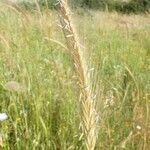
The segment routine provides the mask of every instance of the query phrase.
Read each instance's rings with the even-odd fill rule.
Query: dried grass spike
[[[59,8],[60,16],[60,20],[63,32],[67,43],[68,49],[74,62],[74,64],[78,78],[79,85],[80,91],[81,96],[79,100],[81,108],[82,114],[81,116],[82,120],[82,124],[83,132],[85,139],[85,143],[87,150],[94,150],[96,144],[97,134],[97,116],[95,108],[95,101],[93,98],[95,94],[91,91],[93,91],[92,88],[89,73],[90,73],[88,69],[87,64],[85,60],[85,55],[82,49],[82,51],[81,51],[77,38],[76,34],[75,29],[71,23],[71,19],[69,15],[67,15],[71,13],[70,12],[66,2],[62,0],[59,0],[57,4]]]

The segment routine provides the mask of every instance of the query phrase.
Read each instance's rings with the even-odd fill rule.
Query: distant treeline
[[[105,10],[112,11],[117,11],[125,13],[131,13],[148,12],[150,9],[150,0],[68,0],[68,1],[73,8],[77,8],[79,7],[93,9]],[[47,6],[52,9],[53,8],[55,8],[55,4],[57,0],[39,0],[39,4],[44,7]],[[21,2],[23,3],[21,4],[27,8],[31,8],[30,7],[34,6],[34,3],[28,2]]]
[[[72,2],[74,1],[75,5],[78,5],[82,7],[88,7],[93,9],[97,9],[106,10],[106,9],[110,11],[114,10],[126,13],[130,13],[145,12],[149,11],[150,7],[150,0],[76,0],[72,0]]]

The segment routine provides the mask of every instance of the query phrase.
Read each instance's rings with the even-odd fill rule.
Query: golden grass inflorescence
[[[66,39],[68,49],[73,60],[76,72],[78,79],[80,91],[80,100],[81,112],[82,124],[83,132],[85,140],[85,143],[87,150],[94,150],[96,144],[97,134],[97,127],[98,117],[96,113],[95,105],[94,94],[92,88],[90,77],[90,69],[88,69],[88,66],[86,61],[85,60],[85,56],[84,52],[80,48],[77,36],[77,34],[74,27],[71,23],[70,11],[68,7],[67,2],[63,1],[64,0],[59,0],[57,4],[58,6],[60,17],[61,27],[63,31],[64,35]]]

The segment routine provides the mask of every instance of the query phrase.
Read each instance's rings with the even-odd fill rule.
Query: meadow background
[[[24,5],[13,5],[9,3],[0,2],[0,112],[6,112],[9,116],[8,120],[4,122],[0,122],[0,130],[3,141],[3,149],[6,150],[66,150],[85,150],[84,137],[81,131],[78,98],[79,95],[77,81],[72,61],[68,53],[62,31],[58,26],[59,22],[57,11],[41,6],[41,10],[36,4],[30,9],[25,9]],[[98,94],[97,109],[100,116],[98,135],[96,150],[119,150],[123,149],[130,150],[149,150],[150,146],[150,56],[150,16],[147,11],[140,14],[132,14],[125,14],[114,11],[109,12],[108,6],[102,12],[101,9],[94,8],[89,9],[91,6],[85,3],[83,7],[79,4],[73,4],[73,21],[79,36],[81,47],[88,51],[87,61],[93,72],[93,84]],[[4,86],[10,81],[15,81],[21,84],[26,90],[21,91],[11,91]]]

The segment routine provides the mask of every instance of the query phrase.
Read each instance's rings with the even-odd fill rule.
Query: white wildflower
[[[6,120],[8,117],[6,113],[0,113],[0,120],[1,122]]]
[[[139,131],[140,129],[141,131],[142,127],[138,125],[136,127]]]

